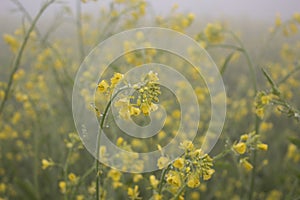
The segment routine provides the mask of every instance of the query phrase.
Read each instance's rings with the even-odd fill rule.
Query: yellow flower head
[[[98,91],[104,93],[102,92],[106,92],[109,87],[109,84],[104,80],[103,80],[98,84],[98,88],[97,86]]]
[[[257,143],[257,149],[265,151],[269,150],[268,149],[268,145],[263,143],[259,143],[258,145]]]
[[[222,32],[223,29],[221,25],[217,23],[218,24],[211,24],[209,23],[206,27],[204,31],[205,36],[206,36],[209,42],[214,43],[219,43],[223,42],[224,38],[224,36]]]
[[[151,175],[149,178],[151,186],[154,188],[157,188],[157,186],[159,183],[159,182],[154,175]]]
[[[200,182],[199,177],[198,177],[195,175],[190,175],[188,178],[187,182],[187,186],[191,188],[195,188],[199,186],[200,184]]]
[[[44,170],[48,168],[49,167],[53,166],[55,164],[51,161],[49,161],[45,159],[42,159],[42,169]]]
[[[261,101],[263,105],[265,105],[269,104],[269,103],[271,99],[272,98],[268,95],[264,95],[261,97]]]
[[[247,147],[245,143],[244,142],[240,142],[238,143],[234,145],[233,144],[233,148],[237,153],[241,154],[244,154],[246,151]]]
[[[277,27],[281,25],[282,23],[281,16],[278,14],[277,13],[275,20],[275,24]]]
[[[67,186],[65,181],[60,181],[59,184],[59,186],[61,193],[64,193],[62,194],[66,193],[66,186]]]
[[[109,177],[114,181],[116,182],[120,180],[121,176],[121,172],[117,171],[119,170],[111,169],[108,173],[108,177]]]
[[[144,115],[147,116],[150,114],[150,106],[145,103],[142,103],[141,106],[141,110]]]
[[[203,176],[203,180],[207,180],[211,179],[211,178],[215,171],[214,169],[208,169],[210,170],[206,170],[206,172]]]
[[[68,179],[71,181],[69,182],[75,183],[77,181],[77,177],[74,173],[71,173],[68,175]]]
[[[256,111],[255,111],[257,116],[262,119],[264,116],[264,108],[257,108]]]
[[[119,73],[114,73],[114,75],[111,79],[111,83],[112,85],[116,85],[124,76],[123,74]]]
[[[139,195],[138,186],[136,185],[135,184],[134,188],[128,188],[128,191],[127,192],[128,196],[132,199],[139,199]]]
[[[171,170],[167,176],[167,182],[171,185],[178,187],[182,186],[181,185],[181,181],[180,176],[178,173],[179,172],[172,171]]]
[[[244,134],[240,136],[240,140],[245,141],[247,141],[249,137],[248,134]]]
[[[169,162],[169,159],[166,157],[160,157],[157,162],[157,165],[159,169],[162,169],[166,167]]]
[[[141,110],[139,108],[131,106],[130,109],[130,115],[138,116],[141,112]]]
[[[299,24],[300,22],[300,13],[296,13],[293,15],[293,19],[297,21]]]
[[[179,145],[181,145],[181,149],[182,148],[185,150],[190,151],[194,150],[194,146],[192,142],[193,141],[184,141]]]
[[[244,169],[248,172],[252,170],[253,168],[252,164],[249,162],[248,162],[247,158],[243,158],[245,159],[241,159],[240,162]]]
[[[174,167],[178,169],[182,169],[184,166],[184,159],[183,158],[179,158],[175,160],[173,164]]]
[[[14,53],[18,50],[19,44],[18,40],[13,36],[8,34],[4,34],[3,37],[4,41],[9,45],[11,49]]]

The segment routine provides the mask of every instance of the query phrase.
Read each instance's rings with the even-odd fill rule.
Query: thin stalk
[[[175,200],[179,199],[179,197],[183,191],[186,187],[186,184],[184,184],[178,191],[173,199]]]
[[[13,62],[12,67],[12,71],[9,77],[8,83],[4,93],[4,98],[0,106],[0,115],[2,114],[3,110],[13,83],[13,79],[14,75],[18,69],[19,69],[21,60],[23,55],[24,50],[30,37],[31,32],[35,29],[36,24],[40,18],[41,16],[47,8],[49,6],[56,1],[54,0],[52,0],[44,4],[36,16],[33,20],[28,30],[25,35],[24,39],[21,45]]]
[[[283,83],[287,80],[298,71],[300,70],[300,65],[296,67],[288,74],[277,83],[277,85],[279,85]]]
[[[75,193],[78,189],[79,187],[89,175],[93,172],[94,172],[95,168],[95,166],[93,166],[85,172],[79,179],[79,180],[76,185],[72,190],[71,195],[70,194],[71,199],[74,199]]]
[[[213,157],[213,161],[216,161],[223,158],[231,152],[231,149],[230,148],[225,150],[224,151],[217,155]]]
[[[84,58],[85,55],[83,41],[82,25],[81,14],[82,16],[81,7],[81,0],[77,0],[77,6],[76,4],[77,14],[77,18],[76,22],[77,26],[77,34],[79,50],[80,62],[82,62]]]
[[[102,117],[100,123],[100,129],[99,133],[97,137],[96,152],[95,166],[96,170],[96,199],[99,200],[100,195],[100,187],[99,189],[100,183],[99,185],[100,179],[100,164],[98,160],[100,155],[99,153],[100,153],[99,149],[101,134],[103,130],[104,126],[104,123],[111,105],[113,100],[117,97],[119,93],[127,89],[131,89],[129,87],[126,87],[122,88],[115,93],[109,101],[105,109]]]
[[[246,58],[247,62],[251,75],[253,87],[255,92],[254,93],[255,96],[257,93],[257,82],[256,75],[253,63],[252,64],[252,60],[248,52],[244,46],[242,42],[239,38],[234,32],[230,31],[227,32],[237,41],[241,48]],[[256,175],[256,165],[257,155],[256,151],[254,151],[252,160],[253,168],[250,180],[250,185],[248,197],[249,200],[252,200],[253,198],[254,187]],[[255,133],[258,134],[259,134],[259,130],[260,120],[258,116],[256,114],[255,116]]]
[[[240,46],[240,51],[245,55],[246,59],[251,75],[253,86],[255,91],[255,95],[256,95],[257,89],[257,83],[256,76],[253,63],[248,52],[244,46],[244,45],[240,39],[235,33],[231,31],[227,31],[236,41]]]
[[[158,194],[161,194],[163,186],[164,178],[171,165],[168,165],[167,168],[165,168],[162,172],[160,179],[159,187],[158,190]]]
[[[68,149],[68,151],[64,166],[63,167],[63,174],[64,180],[67,184],[68,176],[68,169],[69,165],[67,164],[69,164],[69,160],[72,152],[73,151],[73,147],[72,147]],[[64,195],[64,199],[67,200],[68,200],[68,193],[67,191]]]

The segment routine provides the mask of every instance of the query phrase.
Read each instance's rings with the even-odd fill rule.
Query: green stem
[[[100,153],[99,149],[101,134],[102,130],[103,132],[104,123],[110,107],[112,103],[113,100],[117,97],[119,93],[127,89],[131,89],[128,87],[124,87],[119,90],[112,96],[107,105],[105,109],[102,117],[100,123],[100,129],[99,133],[97,137],[96,152],[95,166],[96,172],[96,199],[99,200],[100,195],[100,187],[99,189],[100,183],[99,185],[100,179],[100,165],[99,160],[98,160],[100,155],[98,154]]]
[[[78,189],[80,186],[89,175],[93,172],[94,172],[95,168],[95,166],[93,166],[85,172],[80,178],[78,182],[74,188],[73,189],[71,193],[71,199],[75,199],[75,194],[77,193],[75,193]]]
[[[257,83],[255,70],[252,61],[248,52],[244,46],[242,42],[239,38],[235,33],[231,31],[227,31],[238,43],[240,46],[246,58],[247,62],[251,75],[253,87],[255,92],[254,93],[255,97],[257,93]],[[247,199],[252,200],[253,196],[255,180],[256,176],[256,162],[257,158],[256,151],[254,151],[252,160],[253,168],[250,181],[249,198]],[[259,134],[259,130],[260,120],[258,116],[256,114],[255,116],[255,133],[258,134]]]
[[[179,198],[179,197],[183,191],[186,187],[186,184],[184,184],[178,191],[173,199],[174,200],[180,199]]]
[[[213,157],[213,161],[216,161],[223,158],[231,152],[231,149],[230,148],[225,150],[224,151],[217,155]]]
[[[68,151],[64,166],[63,167],[63,174],[64,180],[67,184],[68,180],[68,169],[69,165],[67,164],[69,164],[69,160],[72,152],[73,151],[73,147],[72,147],[68,149]],[[67,200],[68,200],[68,190],[64,195],[64,199]]]
[[[77,7],[76,5],[77,13],[77,18],[76,22],[77,26],[77,30],[78,44],[79,48],[80,62],[82,62],[84,58],[85,55],[83,41],[82,29],[81,12],[81,0],[77,0]]]
[[[160,179],[158,191],[158,194],[161,194],[163,186],[164,181],[165,179],[164,178],[171,165],[171,164],[166,167],[168,168],[163,169]]]
[[[245,47],[244,46],[244,45],[240,39],[235,33],[231,31],[227,31],[233,38],[234,39],[235,39],[240,46],[240,51],[245,55],[247,63],[248,66],[250,71],[253,85],[255,91],[255,95],[256,95],[257,89],[257,84],[256,75],[253,63],[252,64],[252,59],[251,59],[249,54]]]
[[[20,66],[20,64],[24,50],[30,37],[31,32],[35,29],[36,24],[40,18],[41,16],[47,8],[49,6],[53,3],[54,3],[55,0],[52,0],[44,4],[32,22],[30,26],[30,27],[26,33],[23,41],[13,62],[12,67],[12,71],[9,77],[8,83],[4,93],[4,98],[0,106],[0,115],[2,114],[5,104],[8,98],[9,92],[10,92],[13,81],[13,79],[14,75],[19,68]]]
[[[279,85],[283,83],[287,80],[298,71],[300,70],[300,65],[296,67],[289,73],[276,84]]]

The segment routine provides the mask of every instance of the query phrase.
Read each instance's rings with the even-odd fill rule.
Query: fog
[[[196,14],[198,18],[205,17],[219,18],[228,17],[235,17],[241,19],[245,18],[253,20],[257,20],[269,22],[274,20],[275,13],[280,13],[284,20],[296,12],[300,12],[300,1],[296,0],[253,0],[249,1],[233,0],[184,0],[148,0],[149,4],[152,5],[155,14],[163,14],[168,12],[172,6],[176,3],[179,5],[179,10],[191,12]],[[16,15],[12,11],[15,7],[13,3],[9,0],[0,0],[0,18],[13,19]],[[112,0],[99,0],[96,2],[90,2],[83,5],[83,10],[90,13],[97,12],[101,5],[108,5]],[[40,7],[44,0],[20,0],[33,15]],[[76,1],[74,0],[62,0],[68,5],[74,9]],[[54,14],[58,6],[53,6],[49,11],[48,9],[47,15]]]

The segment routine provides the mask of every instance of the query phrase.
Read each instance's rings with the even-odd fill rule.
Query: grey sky
[[[194,12],[199,17],[203,16],[216,18],[227,17],[234,17],[243,18],[243,17],[254,20],[273,21],[276,13],[281,13],[282,18],[287,18],[296,12],[300,12],[300,0],[247,0],[249,1],[241,0],[148,0],[153,7],[156,14],[162,14],[167,12],[175,3],[179,4],[179,9],[185,11]],[[14,7],[10,1],[11,0],[0,0],[0,17],[3,18],[16,16],[10,12]],[[20,0],[32,13],[36,12],[39,7],[42,4],[43,0]],[[92,12],[96,12],[99,10],[99,6],[96,6],[94,2],[91,2],[84,5],[83,8],[86,11]],[[99,0],[96,4],[100,5],[107,4],[112,0]],[[73,8],[75,4],[75,0],[63,0],[66,2]],[[47,13],[55,13],[55,7],[52,7],[52,10]]]

